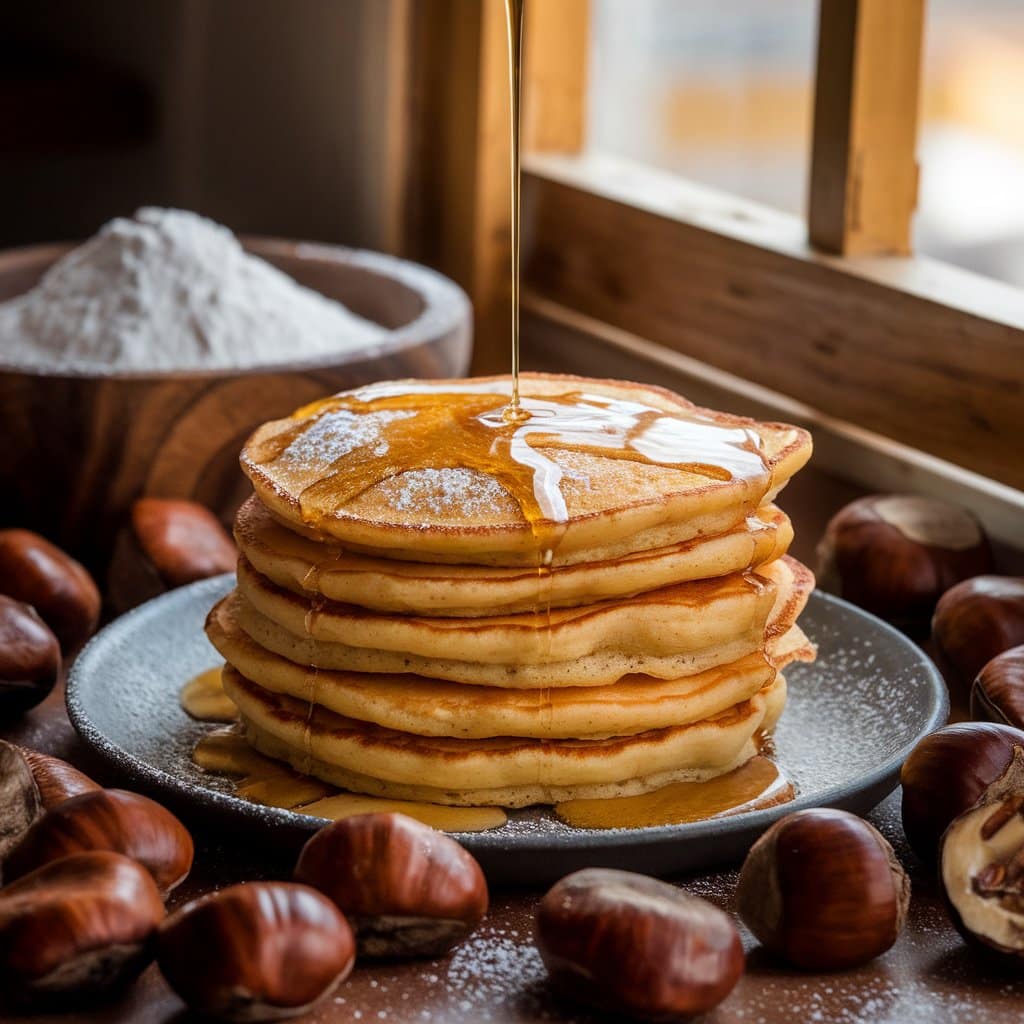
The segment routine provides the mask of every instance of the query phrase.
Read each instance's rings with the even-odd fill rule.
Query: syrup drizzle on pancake
[[[308,461],[308,481],[298,496],[304,520],[313,527],[380,483],[417,470],[471,470],[497,481],[517,503],[538,544],[538,565],[549,565],[569,516],[561,488],[563,470],[551,453],[572,452],[678,469],[713,481],[744,481],[751,493],[751,513],[772,482],[759,435],[750,428],[724,426],[697,413],[667,412],[641,403],[618,400],[579,391],[553,397],[521,397],[521,406],[529,418],[510,424],[502,415],[510,383],[498,381],[435,384],[429,381],[411,381],[372,386],[322,400],[294,413],[295,425],[266,440],[251,454],[257,463]],[[319,465],[307,460],[308,434],[332,427],[358,441],[335,460]]]

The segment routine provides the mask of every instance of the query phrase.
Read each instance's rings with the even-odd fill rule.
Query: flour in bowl
[[[266,262],[245,252],[231,231],[192,212],[148,207],[139,210],[133,218],[118,218],[105,225],[97,235],[56,262],[32,291],[0,305],[0,361],[32,367],[147,371],[223,369],[330,357],[384,340],[387,330],[350,312],[344,306],[302,286]]]

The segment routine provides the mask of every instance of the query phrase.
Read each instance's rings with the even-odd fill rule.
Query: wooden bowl
[[[95,373],[60,368],[38,369],[12,365],[10,345],[0,336],[0,479],[3,483],[0,522],[35,529],[78,556],[97,572],[105,569],[115,537],[131,502],[140,495],[190,498],[202,502],[228,521],[249,489],[236,463],[239,449],[254,427],[326,394],[378,380],[393,378],[462,376],[468,368],[473,318],[467,297],[455,283],[423,267],[385,255],[316,244],[249,237],[244,246],[310,288],[338,300],[357,313],[392,330],[382,344],[327,359],[211,371]],[[0,302],[32,288],[46,269],[69,249],[69,245],[47,245],[0,252]]]

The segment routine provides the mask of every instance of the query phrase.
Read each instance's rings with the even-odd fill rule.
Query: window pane
[[[1024,286],[1024,4],[1019,0],[929,0],[920,160],[922,165],[917,232],[919,251],[1000,279]]]
[[[808,171],[817,2],[813,0],[594,0],[594,33],[590,109],[590,146],[679,173],[686,177],[796,213],[804,213]]]

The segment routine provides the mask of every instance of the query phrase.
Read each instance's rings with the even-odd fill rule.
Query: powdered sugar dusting
[[[436,515],[471,516],[491,511],[509,501],[509,495],[496,480],[484,474],[463,468],[432,468],[409,471],[386,481],[379,487],[379,492],[392,507],[403,512],[429,511]]]
[[[323,414],[287,447],[278,460],[278,467],[299,472],[313,472],[324,469],[358,448],[374,445],[374,454],[382,458],[388,451],[388,444],[383,435],[384,428],[394,421],[411,417],[414,412],[389,410],[363,414],[344,409],[340,409]]]

